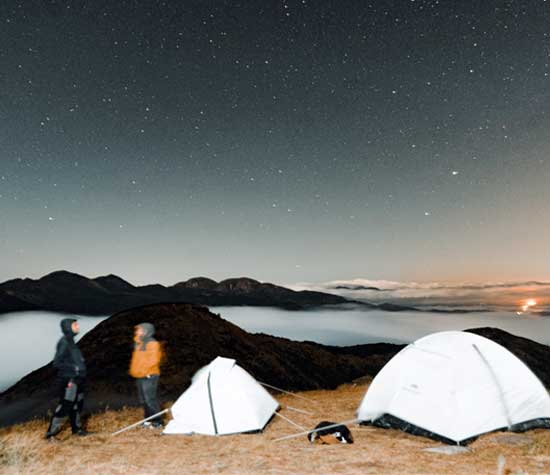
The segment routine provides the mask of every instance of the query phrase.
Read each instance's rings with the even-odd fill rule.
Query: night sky
[[[239,1],[2,0],[0,8],[0,278],[37,277],[62,268],[90,276],[115,273],[136,284],[155,282],[170,284],[201,274],[217,279],[243,275],[280,283],[360,278],[402,281],[463,281],[550,279],[550,2],[540,0],[502,1],[331,1],[327,0]]]

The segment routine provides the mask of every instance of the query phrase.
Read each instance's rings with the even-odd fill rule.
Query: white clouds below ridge
[[[362,279],[352,279],[350,280],[337,280],[321,283],[300,283],[288,286],[295,290],[311,290],[331,293],[354,299],[366,301],[379,304],[384,302],[421,307],[444,307],[457,308],[504,309],[515,311],[528,299],[535,299],[537,303],[536,310],[544,310],[550,308],[550,282],[531,281],[521,282],[511,282],[453,283],[431,282],[425,283]]]

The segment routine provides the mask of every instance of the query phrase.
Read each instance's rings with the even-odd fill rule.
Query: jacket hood
[[[154,325],[150,323],[140,323],[138,326],[142,328],[144,332],[144,334],[142,337],[142,341],[148,339],[149,339],[154,336],[155,330]]]
[[[153,337],[155,330],[154,326],[149,323],[141,323],[135,327],[139,327],[143,330],[144,334],[138,339],[134,340],[135,342],[135,349],[142,351],[146,351],[146,347],[149,342],[155,341]]]
[[[60,323],[61,329],[64,335],[71,338],[75,336],[75,334],[72,330],[71,325],[72,327],[72,323],[77,321],[76,319],[66,318],[67,319],[63,319]]]

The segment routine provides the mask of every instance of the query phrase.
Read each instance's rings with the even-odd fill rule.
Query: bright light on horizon
[[[528,299],[522,307],[522,312],[525,312],[529,310],[529,308],[537,305],[537,301],[534,299]]]

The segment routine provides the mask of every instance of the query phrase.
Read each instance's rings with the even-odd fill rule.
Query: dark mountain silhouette
[[[83,337],[79,344],[86,359],[88,368],[88,408],[93,411],[137,403],[134,382],[127,374],[132,348],[133,327],[144,320],[153,323],[157,329],[157,338],[164,343],[167,358],[160,384],[159,393],[163,401],[176,399],[189,384],[193,373],[219,355],[236,359],[240,365],[261,381],[290,390],[325,388],[333,388],[367,374],[375,374],[401,346],[392,344],[363,345],[360,352],[347,354],[345,349],[325,346],[311,342],[298,342],[262,334],[251,334],[213,314],[205,307],[178,303],[145,306],[116,314],[104,321]],[[56,396],[52,384],[55,379],[55,369],[49,364],[29,374],[0,395],[0,425],[6,425],[44,415],[55,403]]]
[[[219,286],[217,282],[211,279],[204,277],[195,277],[197,278],[192,278],[184,282],[181,282],[175,285],[175,287],[192,288],[207,289],[212,290]]]
[[[417,312],[422,310],[412,307],[389,303],[383,303],[379,305],[378,306],[381,310],[393,312],[408,311],[412,311]],[[433,312],[433,309],[428,310]]]
[[[16,297],[5,292],[0,289],[0,308],[4,313],[8,312],[12,312],[32,310],[36,310],[37,307]]]
[[[135,288],[134,286],[116,275],[110,274],[110,275],[99,277],[93,280],[102,287],[112,292],[132,292]]]
[[[339,285],[337,286],[331,287],[336,290],[350,290],[354,291],[365,290],[379,291],[382,292],[387,290],[385,289],[381,289],[377,287],[372,286],[354,285]]]
[[[114,275],[105,276],[92,279],[65,271],[57,271],[38,279],[15,279],[0,284],[0,313],[22,310],[36,309],[90,315],[105,315],[142,305],[165,302],[178,302],[212,306],[231,305],[270,306],[293,310],[312,308],[324,305],[335,305],[350,302],[346,299],[335,295],[309,291],[295,291],[268,283],[262,283],[249,278],[228,279],[218,283],[210,279],[199,277],[167,287],[158,284],[142,286],[135,286]]]

